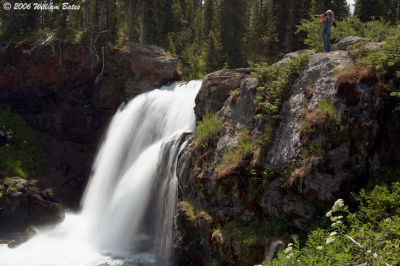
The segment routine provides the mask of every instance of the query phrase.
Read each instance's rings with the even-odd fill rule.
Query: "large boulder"
[[[3,178],[3,184],[0,188],[0,193],[2,196],[0,199],[0,234],[15,232],[21,232],[30,225],[39,225],[50,224],[58,222],[64,218],[64,210],[62,204],[56,201],[54,191],[51,189],[45,189],[35,180],[27,180],[19,177]]]
[[[238,90],[242,87],[242,83],[245,78],[254,70],[250,69],[226,69],[217,71],[207,75],[204,79],[202,85],[198,94],[195,100],[196,104],[195,109],[196,120],[199,121],[205,114],[210,113],[214,113],[221,109],[225,102],[228,98],[231,91]]]
[[[342,50],[346,51],[348,47],[357,43],[362,42],[367,43],[372,41],[366,38],[355,36],[350,36],[348,37],[347,37],[338,42],[337,44],[332,47],[332,51]]]

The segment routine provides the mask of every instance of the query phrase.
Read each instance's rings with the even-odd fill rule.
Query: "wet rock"
[[[340,41],[334,46],[333,45],[332,51],[343,50],[345,51],[350,46],[360,42],[364,42],[367,43],[371,41],[369,39],[356,36],[349,36]]]
[[[54,200],[55,196],[51,189],[47,189],[43,190],[38,182],[28,181],[19,177],[14,177],[12,178],[6,178],[4,182],[4,186],[2,190],[6,192],[0,200],[0,233],[20,232],[21,230],[29,225],[39,225],[59,222],[60,220],[64,218],[64,212],[63,205]]]
[[[8,247],[11,248],[15,248],[20,245],[26,242],[27,241],[37,233],[37,229],[33,226],[29,226],[29,227],[25,229],[25,231],[21,233],[21,235],[17,238],[8,242]]]

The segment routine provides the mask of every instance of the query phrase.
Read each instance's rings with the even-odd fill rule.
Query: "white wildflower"
[[[293,243],[289,243],[288,246],[289,247],[293,247],[295,245]]]
[[[333,231],[335,232],[331,232],[330,235],[330,236],[334,236],[337,235],[337,232]]]
[[[384,220],[386,222],[390,222],[391,220],[392,219],[388,218]]]
[[[341,224],[343,223],[340,221],[338,221],[336,222],[331,225],[333,228],[337,227]]]
[[[287,247],[284,251],[285,255],[286,254],[292,251],[293,249],[293,247]]]
[[[344,200],[342,199],[338,199],[334,204],[332,208],[333,213],[334,212],[339,211],[344,207]]]
[[[334,242],[335,239],[332,237],[328,237],[326,240],[326,244],[330,244],[330,243]]]
[[[286,254],[286,259],[289,259],[295,254],[291,253],[287,255]]]
[[[335,216],[331,218],[332,219],[330,220],[335,222],[342,219],[344,217],[342,216]]]
[[[330,210],[327,214],[326,212],[326,217],[331,217],[332,215],[332,210]]]
[[[315,248],[318,250],[323,250],[325,248],[323,246],[319,246]]]

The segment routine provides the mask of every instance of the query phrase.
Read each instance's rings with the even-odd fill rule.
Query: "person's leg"
[[[327,41],[326,39],[327,45],[327,52],[330,52],[331,50],[331,46],[330,42],[331,38],[331,34],[329,31],[327,34]]]
[[[323,32],[322,37],[323,38],[324,52],[328,52],[327,39],[328,36],[327,35],[325,32]]]

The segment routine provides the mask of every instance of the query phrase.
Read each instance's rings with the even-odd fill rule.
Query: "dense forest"
[[[297,26],[304,20],[308,20],[314,15],[323,13],[328,9],[334,10],[336,19],[341,20],[350,17],[350,8],[345,0],[288,0],[284,1],[270,0],[103,0],[80,1],[76,0],[69,3],[81,6],[78,10],[32,10],[11,10],[7,12],[1,12],[1,40],[4,46],[9,42],[34,41],[41,38],[45,39],[50,36],[66,41],[86,43],[94,47],[109,46],[119,47],[128,41],[161,46],[171,53],[179,56],[182,61],[183,71],[187,78],[198,78],[205,74],[224,67],[232,68],[243,67],[261,62],[273,62],[285,53],[303,48],[304,32],[299,32]],[[355,16],[364,22],[374,19],[382,19],[391,24],[398,23],[400,16],[400,0],[358,0],[355,4]],[[48,6],[62,6],[62,0],[47,1]]]

